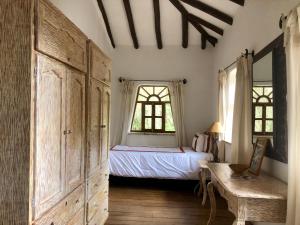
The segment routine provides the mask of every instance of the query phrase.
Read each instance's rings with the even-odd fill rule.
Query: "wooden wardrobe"
[[[46,0],[24,0],[20,1],[10,0],[1,0],[0,8],[4,10],[0,19],[0,53],[0,98],[1,103],[0,112],[1,125],[0,130],[0,169],[1,173],[0,186],[0,225],[103,225],[108,217],[108,177],[109,133],[111,62],[96,45],[56,8]]]

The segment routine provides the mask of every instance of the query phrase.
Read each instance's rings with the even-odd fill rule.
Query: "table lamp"
[[[217,121],[213,123],[208,130],[209,133],[212,133],[213,143],[213,147],[212,145],[213,149],[214,157],[214,161],[218,162],[219,161],[218,154],[219,152],[217,143],[218,139],[218,135],[223,132],[223,128],[220,122]]]

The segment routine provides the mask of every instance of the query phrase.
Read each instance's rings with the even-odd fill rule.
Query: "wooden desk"
[[[234,224],[239,225],[245,225],[245,221],[262,222],[285,223],[287,206],[287,185],[284,183],[274,178],[264,174],[259,176],[249,175],[253,178],[248,179],[241,177],[236,177],[232,176],[233,173],[228,164],[220,163],[209,163],[208,168],[211,174],[211,181],[208,185],[208,191],[211,207],[210,217],[207,225],[213,224],[216,212],[216,203],[214,193],[214,189],[217,189],[221,196],[227,200],[229,209],[236,217]]]

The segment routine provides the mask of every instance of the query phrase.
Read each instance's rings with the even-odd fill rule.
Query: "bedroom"
[[[288,38],[294,38],[294,45],[286,39],[285,45],[290,48],[287,60],[285,82],[289,82],[287,111],[289,118],[287,122],[288,135],[277,118],[285,108],[279,103],[279,112],[274,112],[274,118],[266,118],[262,124],[274,119],[274,135],[284,138],[276,144],[283,144],[281,152],[288,148],[289,163],[284,154],[283,158],[268,151],[263,159],[261,177],[265,174],[284,186],[281,190],[286,192],[283,207],[277,214],[288,219],[280,224],[299,225],[299,180],[297,176],[299,156],[297,137],[299,137],[298,98],[299,73],[297,32],[288,33],[289,21],[299,17],[299,0],[256,0],[234,1],[226,0],[178,1],[190,12],[219,28],[217,32],[204,28],[212,36],[219,39],[214,48],[209,41],[201,41],[200,28],[196,29],[190,20],[188,23],[188,36],[184,35],[181,13],[175,0],[133,0],[127,1],[115,0],[65,0],[13,1],[5,0],[0,2],[1,22],[1,72],[0,77],[1,95],[1,158],[0,165],[2,176],[0,186],[1,198],[0,220],[3,225],[45,224],[49,225],[66,224],[103,224],[109,212],[107,224],[208,224],[214,197],[210,194],[202,207],[203,196],[197,196],[199,179],[199,154],[185,149],[191,147],[195,134],[207,131],[214,122],[222,120],[220,116],[219,85],[220,72],[248,50],[247,62],[251,60],[254,50],[253,79],[259,66],[268,64],[269,53],[284,40],[277,38],[284,32]],[[147,179],[134,179],[111,176],[108,189],[108,173],[97,164],[108,164],[107,157],[102,157],[110,148],[120,144],[131,146],[131,158],[149,155],[144,165],[149,172]],[[169,116],[169,132],[149,133],[156,123],[146,125],[141,122],[136,126],[143,132],[132,132],[137,93],[139,85],[168,87],[171,101],[166,101],[158,106],[151,102],[139,104],[153,106],[149,115],[143,114],[150,119],[157,119],[166,132],[163,115]],[[251,129],[246,132],[242,125],[229,118],[235,129],[244,129],[234,132],[222,123],[218,145],[218,158],[220,162],[249,163],[252,151],[246,151],[245,162],[236,158],[240,153],[237,147],[245,143],[242,132],[255,143]],[[215,221],[210,224],[232,224],[236,217],[227,206],[227,199],[215,187],[217,211]],[[94,90],[103,92],[104,104],[99,105],[90,101],[87,93],[94,94],[83,74],[100,74],[109,70],[113,69],[105,75],[104,85],[97,86]],[[87,153],[89,134],[85,130],[94,122],[97,126],[90,130],[101,137],[101,146],[106,152]],[[203,2],[234,18],[231,24],[227,17],[217,18],[202,11],[188,2]],[[134,83],[130,104],[125,104],[122,89],[128,80]],[[36,81],[34,74],[41,72],[47,74],[53,64],[57,65],[52,71],[57,79]],[[161,42],[155,26],[153,3],[159,1]],[[272,210],[260,210],[266,219],[243,219],[254,224],[268,224]],[[104,22],[103,9],[99,8],[102,1],[111,31],[111,38]],[[128,1],[130,6],[136,35],[129,26]],[[228,77],[236,73],[236,62],[225,71]],[[183,93],[174,94],[173,80],[177,81]],[[94,67],[93,60],[99,53],[105,60]],[[184,163],[160,163],[162,154],[168,160],[177,160]],[[48,94],[62,95],[61,100],[42,98]],[[282,20],[287,23],[286,29],[278,27],[281,15],[288,16]],[[274,84],[281,92],[285,83],[272,79]],[[89,176],[88,167],[93,163],[96,172],[96,176]],[[177,127],[182,120],[186,135],[177,135],[182,129]],[[70,105],[73,93],[81,102]],[[124,154],[123,150],[110,152],[109,156]],[[230,142],[237,139],[241,141],[232,149]],[[156,106],[164,108],[158,115],[154,114]],[[181,97],[183,103],[174,104],[173,99]],[[105,186],[104,194],[98,195],[97,190]],[[96,113],[95,120],[83,115]],[[177,115],[182,106],[184,113],[183,118]],[[170,106],[174,113],[162,113]],[[200,153],[209,155],[212,161],[216,156],[210,153]],[[256,82],[250,84],[259,87],[262,81]],[[281,64],[275,63],[275,68],[282,69]],[[264,201],[255,208],[264,208]],[[145,175],[138,167],[132,173],[140,172]],[[52,30],[42,30],[47,24]],[[56,92],[56,87],[63,87],[61,92]],[[78,124],[78,114],[84,119]],[[121,167],[132,166],[130,161]],[[237,220],[235,224],[242,225],[243,221]],[[58,116],[58,106],[63,109]],[[154,163],[156,172],[150,170]],[[88,50],[85,42],[90,40]],[[102,111],[102,116],[98,113],[93,109]],[[50,21],[41,21],[48,16]],[[58,124],[60,118],[65,125]],[[108,119],[110,105],[110,126]],[[72,38],[76,33],[80,38]],[[274,105],[278,103],[274,96]],[[128,110],[122,113],[122,107]],[[217,149],[213,141],[213,150]],[[233,105],[230,109],[233,115]],[[75,130],[81,126],[82,130]]]

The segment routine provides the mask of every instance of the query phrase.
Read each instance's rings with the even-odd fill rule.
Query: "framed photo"
[[[254,149],[250,164],[250,166],[248,170],[251,173],[257,176],[259,175],[262,163],[266,150],[267,144],[269,143],[269,139],[267,138],[257,138],[257,140]]]

